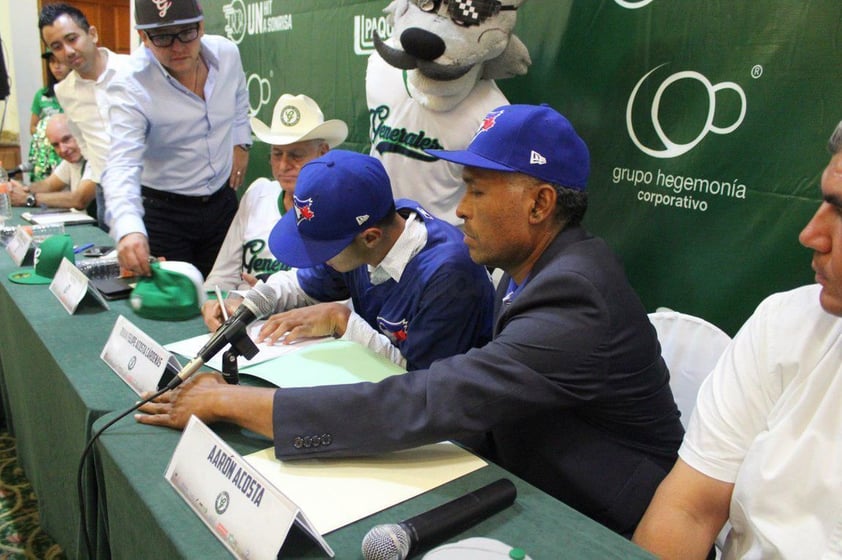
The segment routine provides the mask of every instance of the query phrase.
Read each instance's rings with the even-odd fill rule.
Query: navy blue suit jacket
[[[656,335],[618,260],[605,242],[574,226],[559,234],[535,265],[525,285],[511,303],[498,309],[494,340],[482,347],[433,363],[428,369],[417,370],[376,383],[297,389],[281,389],[276,392],[273,415],[276,456],[283,459],[313,456],[346,456],[377,453],[446,440],[463,440],[507,469],[619,533],[630,537],[659,483],[674,462],[683,433]],[[500,296],[509,280],[503,277]]]

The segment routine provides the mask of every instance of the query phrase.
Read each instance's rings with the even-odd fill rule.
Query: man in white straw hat
[[[324,154],[330,149],[339,145],[347,138],[348,128],[343,121],[335,119],[325,121],[323,113],[317,103],[306,95],[283,94],[275,104],[270,127],[256,118],[250,118],[251,129],[258,140],[271,145],[270,163],[274,180],[259,178],[252,183],[240,201],[239,208],[228,231],[212,269],[205,282],[205,288],[212,291],[217,286],[222,290],[245,289],[254,282],[254,278],[291,268],[272,254],[268,245],[268,237],[273,227],[292,206],[292,200],[299,171],[304,164]],[[218,303],[214,300],[206,303],[203,311],[208,326],[217,327],[220,311]]]

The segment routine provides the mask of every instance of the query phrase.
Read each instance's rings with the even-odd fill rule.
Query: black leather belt
[[[193,196],[185,195],[163,191],[151,188],[145,186],[141,186],[141,195],[146,198],[182,204],[206,204],[213,201],[225,193],[225,189],[229,188],[229,184],[227,180],[217,191],[209,195],[197,196]]]

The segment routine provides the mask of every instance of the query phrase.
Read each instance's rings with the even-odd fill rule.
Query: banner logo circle
[[[244,38],[246,31],[246,8],[242,0],[232,0],[230,4],[224,5],[222,9],[226,22],[224,29],[226,35],[234,44],[239,44]]]
[[[722,82],[714,85],[703,74],[693,71],[681,71],[673,74],[665,79],[657,89],[652,102],[651,111],[651,121],[656,134],[665,148],[660,150],[645,146],[635,132],[632,120],[633,106],[639,89],[649,76],[666,64],[662,64],[649,71],[637,83],[632,91],[627,104],[626,113],[627,130],[632,141],[641,151],[653,157],[664,159],[678,157],[688,152],[692,149],[711,132],[718,134],[729,134],[738,128],[744,119],[747,108],[747,102],[745,94],[741,87],[733,82]],[[708,95],[708,110],[704,124],[695,138],[688,142],[680,143],[672,141],[664,131],[660,121],[659,111],[662,96],[669,86],[678,81],[685,79],[696,80],[704,86]],[[723,90],[730,90],[736,93],[740,99],[740,114],[732,124],[726,127],[719,127],[713,124],[716,111],[717,93]]]
[[[618,5],[627,9],[638,9],[643,7],[647,5],[653,1],[651,0],[614,0]]]
[[[253,73],[248,76],[246,83],[249,96],[249,116],[256,116],[262,107],[270,101],[271,97],[271,85],[268,79],[262,77],[255,73]]]

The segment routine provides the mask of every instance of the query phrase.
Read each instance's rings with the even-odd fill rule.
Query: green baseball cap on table
[[[71,237],[66,234],[50,236],[36,247],[34,255],[34,269],[23,269],[10,273],[8,277],[10,281],[21,284],[42,285],[51,283],[63,259],[67,258],[71,263],[75,263],[74,245]]]
[[[130,296],[131,307],[139,316],[149,319],[157,320],[180,321],[192,318],[200,314],[201,307],[206,298],[203,286],[203,277],[196,267],[189,263],[177,261],[161,261],[150,264],[151,276],[140,278]]]

